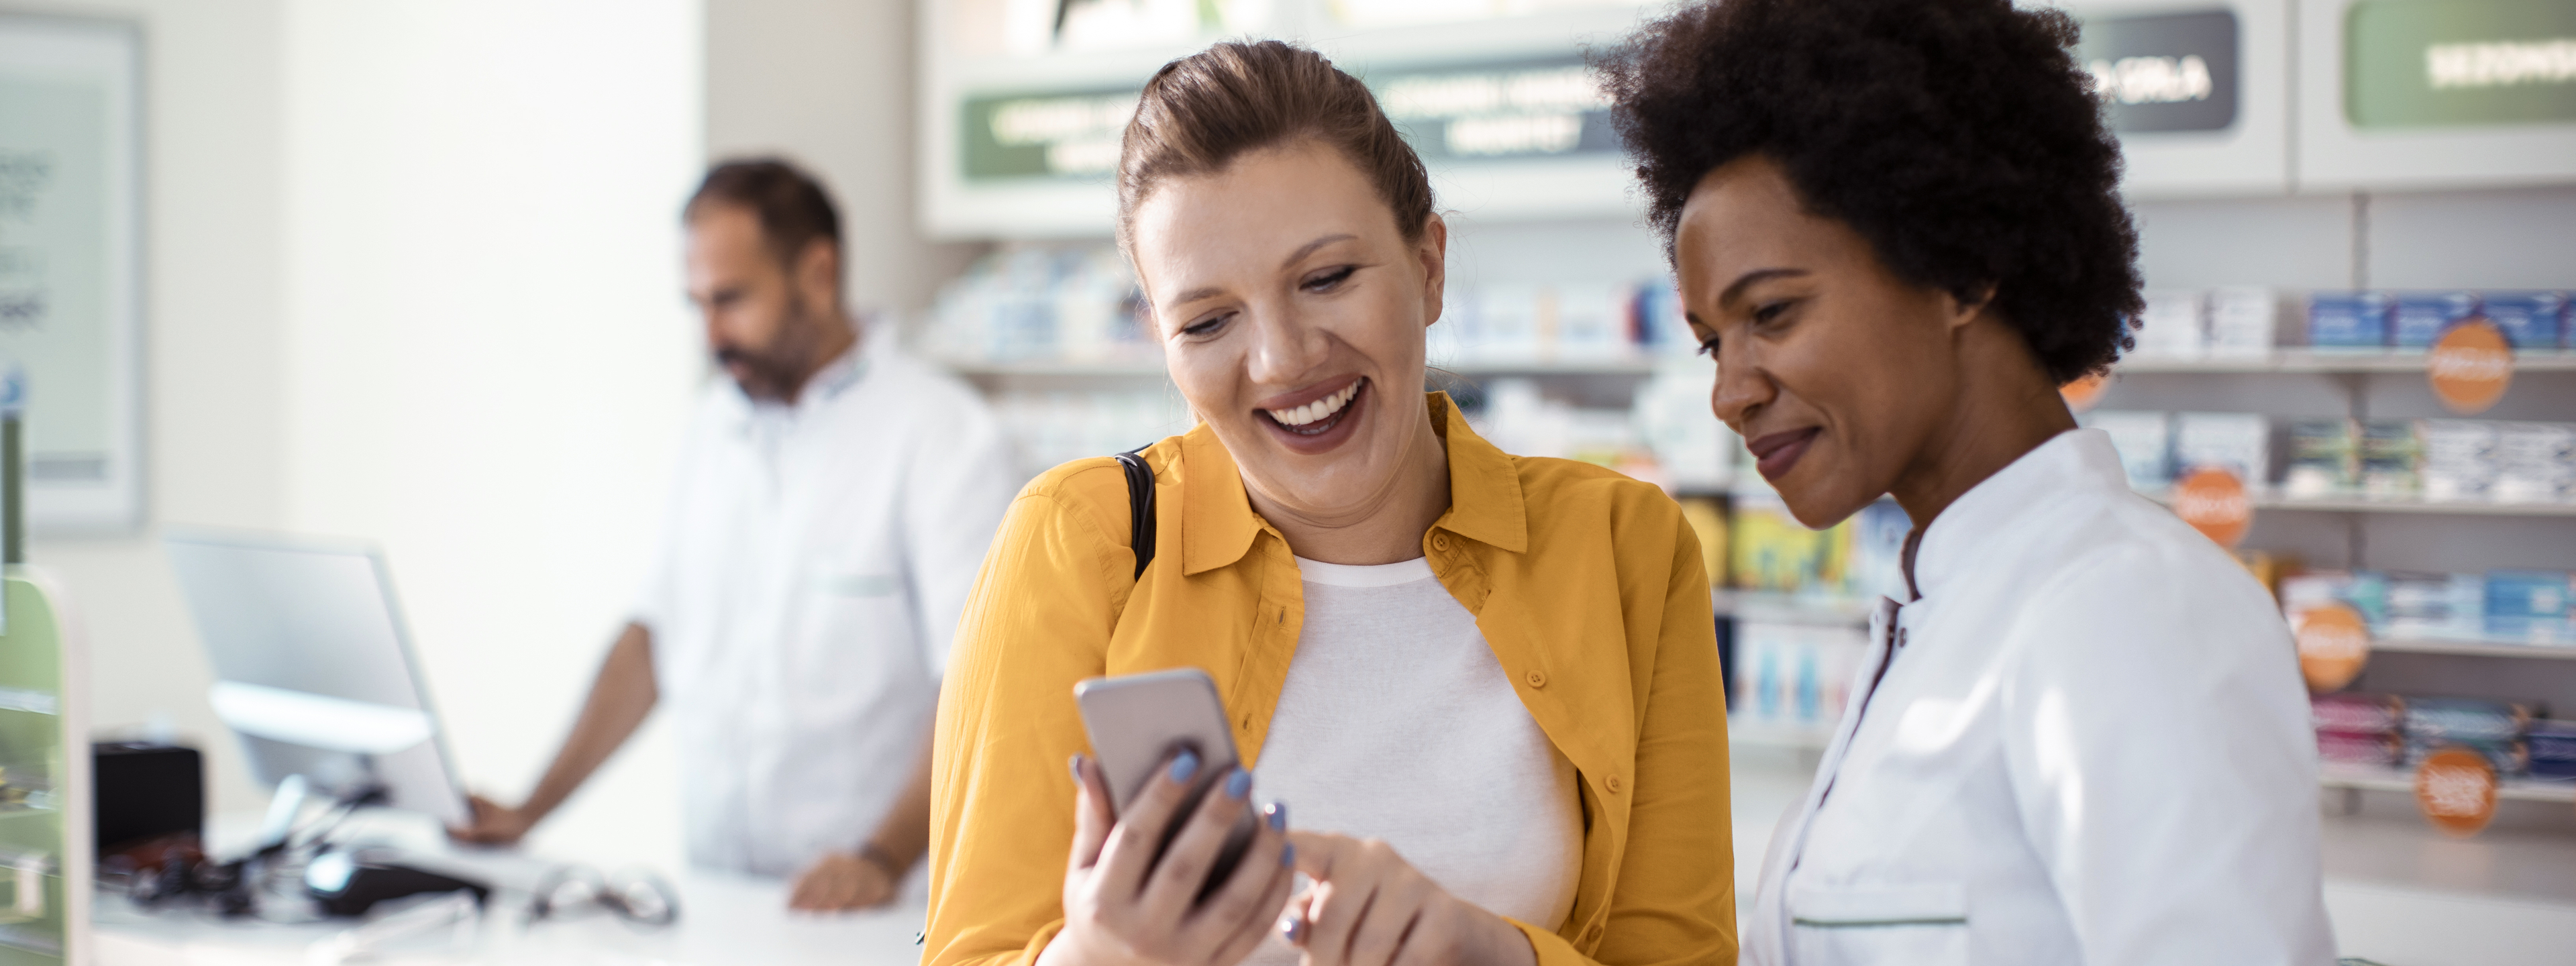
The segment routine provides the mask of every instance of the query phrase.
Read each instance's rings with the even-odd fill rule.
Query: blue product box
[[[2392,344],[2401,348],[2428,349],[2450,325],[2474,314],[2476,310],[2476,296],[2465,292],[2442,293],[2404,293],[2395,298],[2390,328]]]
[[[2570,575],[2564,571],[2514,570],[2489,570],[2485,580],[2485,624],[2489,636],[2540,643],[2564,642],[2573,639],[2569,618],[2571,589]]]
[[[2324,291],[2310,294],[2308,310],[2308,338],[2310,347],[2320,349],[2379,349],[2389,344],[2390,299],[2382,292]]]
[[[2503,331],[2510,345],[2518,352],[2559,348],[2567,321],[2568,295],[2562,292],[2498,292],[2481,295],[2483,314]]]

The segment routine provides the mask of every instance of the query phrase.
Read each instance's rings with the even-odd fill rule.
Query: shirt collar
[[[1522,553],[1527,547],[1525,504],[1517,470],[1510,456],[1475,434],[1445,392],[1429,392],[1424,399],[1434,425],[1443,438],[1449,465],[1451,507],[1433,526],[1509,551]],[[1237,466],[1207,424],[1202,422],[1181,438],[1181,515],[1185,574],[1194,575],[1239,561],[1266,525],[1251,509]]]
[[[2075,490],[2130,492],[2118,454],[2106,432],[2096,429],[2079,429],[2062,432],[1969,489],[1941,512],[1924,531],[1916,551],[1913,570],[1914,584],[1921,598],[1937,597],[1943,585],[1971,564],[1988,542],[2012,529],[2015,520],[2051,497]]]

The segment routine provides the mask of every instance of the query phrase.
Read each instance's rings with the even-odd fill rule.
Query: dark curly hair
[[[1595,59],[1669,260],[1683,203],[1707,172],[1742,157],[1760,154],[1780,166],[1810,212],[1850,224],[1899,278],[1971,300],[1991,286],[1998,314],[2021,332],[2050,376],[2062,383],[2105,369],[2134,344],[2125,326],[2140,310],[2136,230],[2117,193],[2122,154],[2103,123],[2090,76],[2069,53],[2080,27],[2061,10],[2016,10],[2008,0],[1716,0],[1678,10]]]

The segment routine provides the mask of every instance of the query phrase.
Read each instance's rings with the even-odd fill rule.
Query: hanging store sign
[[[1121,136],[1139,101],[1140,88],[969,96],[960,106],[961,164],[966,180],[983,182],[1037,179],[1107,181],[1115,172]]]
[[[2224,9],[2173,14],[2086,18],[2077,56],[2095,78],[2095,90],[2106,105],[2106,119],[2117,133],[2224,131],[2236,124],[2240,92],[2239,23],[2235,13]]]
[[[1566,156],[1617,156],[1620,148],[1609,117],[1609,101],[1579,55],[1546,59],[1377,71],[1366,78],[1391,121],[1428,165]],[[1142,94],[1139,87],[1104,87],[1090,90],[976,94],[960,102],[960,163],[965,181],[985,183],[1040,180],[1105,182],[1114,174],[1122,133]]]
[[[1387,116],[1427,164],[1588,155],[1617,155],[1621,148],[1610,123],[1610,101],[1579,55],[1499,64],[1465,65],[1374,72],[1367,78]]]
[[[2347,11],[2344,35],[2344,112],[2354,128],[2369,128],[2576,123],[2576,5],[2557,0],[2364,0]]]

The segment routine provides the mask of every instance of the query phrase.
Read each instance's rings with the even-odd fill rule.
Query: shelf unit
[[[2328,763],[2320,766],[2320,784],[2323,788],[2408,793],[2414,792],[2412,772],[2394,768]],[[2498,781],[2497,797],[2501,800],[2528,801],[2550,803],[2576,803],[2576,781],[2557,781],[2504,777]]]
[[[1715,613],[1741,621],[1841,626],[1866,625],[1871,604],[1866,598],[1796,594],[1719,588],[1712,591],[1712,602]],[[2375,652],[2473,656],[2545,660],[2576,660],[2576,643],[2550,644],[2493,639],[2403,637],[2373,640],[2370,648]]]
[[[2417,352],[2321,351],[2287,347],[2265,355],[2185,357],[2133,356],[2123,360],[2113,369],[2116,375],[2141,374],[2238,374],[2243,373],[2326,374],[2424,373],[2427,368],[2427,355]],[[2515,354],[2514,369],[2516,375],[2536,373],[2576,373],[2576,352],[2534,351]]]
[[[2531,517],[2553,517],[2576,516],[2576,503],[2504,503],[2442,502],[2419,499],[2394,499],[2359,497],[2291,497],[2272,491],[2259,490],[2249,494],[2252,506],[2259,510],[2274,510],[2335,513],[2388,513]],[[2169,492],[2150,491],[2143,494],[2160,502],[2169,502]]]

